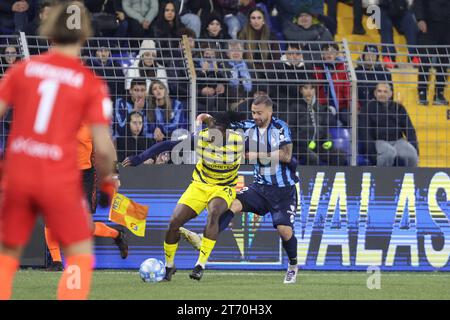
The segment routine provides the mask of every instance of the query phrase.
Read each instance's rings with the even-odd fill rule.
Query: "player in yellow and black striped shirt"
[[[190,276],[193,279],[200,280],[203,274],[207,260],[214,247],[218,233],[218,221],[220,216],[229,209],[236,196],[235,187],[237,182],[238,172],[244,151],[244,145],[243,136],[232,130],[228,129],[231,123],[243,119],[240,114],[233,112],[226,112],[217,114],[209,120],[207,128],[198,133],[197,142],[194,146],[199,159],[194,170],[191,183],[179,200],[175,208],[166,234],[164,246],[166,261],[166,274],[165,279],[169,281],[176,270],[174,259],[180,237],[179,230],[185,223],[194,218],[206,208],[209,212],[198,260]],[[125,159],[123,163],[124,167],[130,165],[135,166],[161,153],[172,149],[180,141],[165,141],[155,145],[139,155]]]

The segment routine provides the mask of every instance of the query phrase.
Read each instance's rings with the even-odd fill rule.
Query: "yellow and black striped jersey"
[[[193,180],[196,181],[208,184],[220,186],[235,186],[237,182],[238,173],[244,149],[243,137],[236,132],[231,130],[227,130],[227,140],[224,146],[222,142],[214,143],[209,140],[209,134],[207,128],[199,132],[196,150],[199,160],[193,172]]]

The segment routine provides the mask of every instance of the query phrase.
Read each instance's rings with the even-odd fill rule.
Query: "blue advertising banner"
[[[378,266],[382,270],[403,271],[450,271],[450,169],[350,167],[299,167],[299,203],[295,220],[295,233],[298,240],[298,261],[303,270],[366,270],[368,266]],[[127,231],[130,242],[130,255],[126,260],[122,260],[113,242],[109,239],[96,238],[97,268],[138,268],[141,262],[150,257],[164,260],[163,244],[164,234],[177,201],[190,182],[193,166],[180,166],[143,166],[135,168],[124,168],[121,172],[122,187],[120,192],[138,203],[150,206],[147,222],[146,236],[140,239]],[[208,264],[210,269],[285,269],[286,258],[276,231],[273,227],[270,213],[260,216],[250,213],[243,213],[235,216],[229,228],[221,233]],[[181,241],[175,260],[177,267],[181,269],[191,269],[197,260],[199,254],[188,243]],[[205,211],[185,226],[201,234],[205,225],[207,215]],[[243,166],[240,174],[246,186],[253,182],[251,167]],[[108,209],[98,209],[95,220],[108,222]]]

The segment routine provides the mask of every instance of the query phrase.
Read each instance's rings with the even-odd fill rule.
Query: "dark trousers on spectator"
[[[128,26],[128,34],[130,37],[141,38],[149,38],[151,35],[151,30],[150,26],[149,29],[145,30],[142,26],[137,20],[131,18],[127,18]]]
[[[337,32],[337,8],[338,0],[326,0],[327,6],[328,8],[327,17],[323,17],[319,15],[319,19],[330,31],[334,36]],[[362,0],[353,0],[353,14],[354,18],[353,21],[353,27],[361,25],[362,21],[363,11],[362,4]]]
[[[390,56],[394,61],[396,52],[394,45],[394,39],[393,26],[401,33],[405,35],[408,45],[413,47],[408,48],[410,54],[413,55],[417,54],[415,46],[417,45],[418,29],[416,21],[411,11],[406,11],[402,16],[394,17],[390,17],[387,12],[383,9],[381,9],[381,27],[380,25],[381,42],[384,44],[393,44],[391,45],[386,45],[382,47],[383,56]]]
[[[434,46],[450,45],[450,21],[444,22],[427,22],[427,34],[419,33],[419,45],[428,46],[419,48],[421,63],[419,70],[419,78],[418,91],[427,91],[430,72],[431,67],[435,68],[436,72],[436,93],[444,91],[447,74],[447,69],[450,68],[450,64],[449,60],[450,52],[448,48],[437,48]],[[435,55],[435,61],[433,61],[432,55]]]

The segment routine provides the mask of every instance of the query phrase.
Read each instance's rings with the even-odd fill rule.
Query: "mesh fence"
[[[114,104],[114,122],[111,129],[116,142],[119,160],[141,152],[157,141],[169,139],[181,129],[194,131],[196,114],[232,110],[244,113],[250,118],[252,101],[257,95],[269,95],[274,102],[274,116],[286,121],[291,131],[295,154],[303,165],[396,165],[436,167],[448,167],[450,163],[450,133],[445,96],[449,97],[448,74],[450,47],[433,47],[397,48],[396,69],[381,60],[381,44],[334,42],[319,42],[309,43],[268,41],[210,40],[185,38],[165,39],[91,38],[83,49],[82,60],[107,82]],[[23,55],[44,53],[49,45],[43,38],[22,36],[18,38],[3,38],[0,45],[2,62],[1,69],[3,73],[13,48],[17,50],[17,58],[22,59]],[[149,162],[164,163],[171,160],[165,154]],[[2,137],[7,135],[8,120],[4,118]],[[412,61],[413,56],[421,61]]]
[[[450,163],[450,131],[449,126],[450,114],[448,108],[449,93],[448,86],[450,47],[446,46],[416,46],[396,45],[396,59],[393,63],[381,60],[382,44],[350,43],[349,47],[356,76],[355,82],[358,90],[358,140],[357,145],[360,159],[364,159],[368,164],[377,165],[397,165],[431,167],[448,167]],[[389,87],[379,84],[386,83]]]
[[[24,57],[20,39],[18,36],[0,36],[0,77],[6,72],[8,68],[16,62],[22,60]],[[5,148],[8,134],[10,128],[12,117],[12,113],[9,109],[8,111],[0,122],[0,147],[2,150]]]

